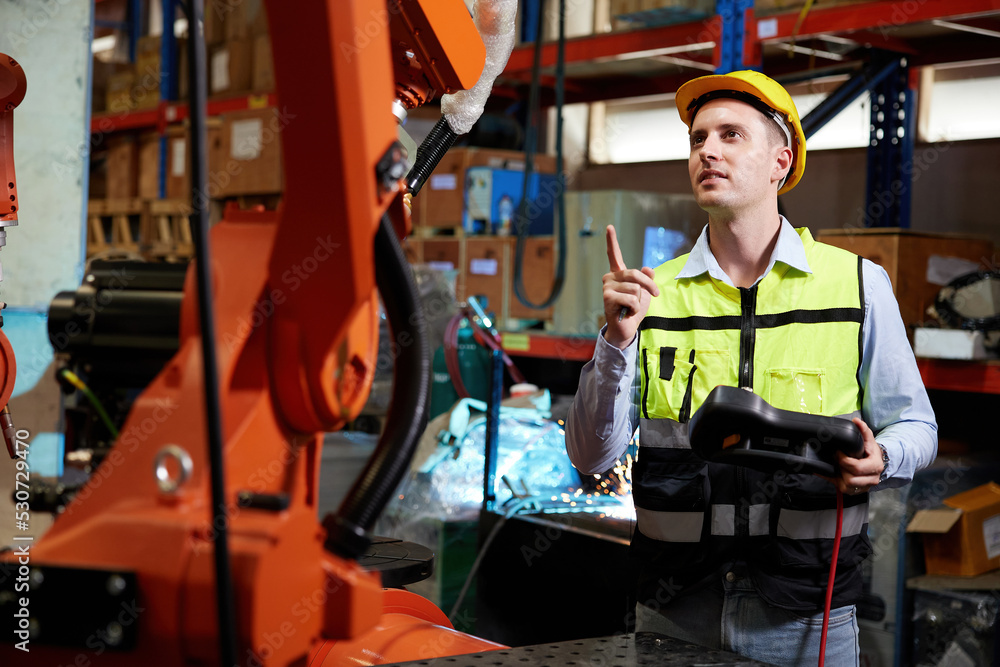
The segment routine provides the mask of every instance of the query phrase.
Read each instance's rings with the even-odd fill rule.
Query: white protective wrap
[[[515,38],[517,0],[476,0],[473,11],[473,19],[485,46],[486,52],[484,69],[477,83],[470,89],[443,95],[441,101],[442,112],[452,130],[459,135],[468,133],[482,114],[494,82],[506,65],[514,46]]]

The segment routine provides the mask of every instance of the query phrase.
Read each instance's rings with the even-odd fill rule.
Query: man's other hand
[[[854,417],[853,422],[862,433],[864,444],[864,455],[860,458],[852,458],[838,451],[838,457],[840,469],[840,476],[830,480],[846,495],[856,495],[867,492],[879,483],[880,477],[884,467],[881,450],[876,441],[872,431],[862,419]]]

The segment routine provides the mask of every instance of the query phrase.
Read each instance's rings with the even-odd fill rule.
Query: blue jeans
[[[636,632],[654,632],[710,648],[726,650],[767,663],[785,666],[813,666],[817,664],[822,630],[823,613],[805,615],[769,605],[758,595],[749,577],[739,575],[740,569],[735,567],[721,582],[695,593],[675,598],[658,610],[639,604],[636,610]],[[827,640],[825,662],[826,667],[857,667],[859,663],[858,627],[855,608],[851,605],[831,610]]]

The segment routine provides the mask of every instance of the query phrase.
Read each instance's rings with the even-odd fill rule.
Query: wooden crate
[[[494,313],[502,323],[507,312],[508,287],[511,277],[511,246],[507,237],[469,237],[464,240],[465,252],[456,290],[459,300],[464,300],[470,296],[485,296],[487,300],[485,309]]]
[[[160,151],[160,138],[158,132],[147,132],[140,136],[138,142],[138,181],[137,194],[139,198],[154,199],[159,197]]]
[[[218,158],[219,172],[213,169],[211,180],[216,181],[216,187],[210,186],[210,194],[214,197],[279,193],[283,191],[283,174],[281,136],[281,121],[276,108],[269,107],[261,109],[252,109],[224,114],[218,138]]]
[[[190,167],[190,131],[187,122],[182,125],[174,125],[167,128],[166,181],[166,199],[181,200],[191,200]],[[229,176],[225,174],[225,165],[222,160],[221,133],[221,118],[208,118],[206,128],[208,164],[209,197],[217,197],[221,195],[216,191]]]
[[[909,327],[929,319],[925,311],[933,302],[942,285],[927,281],[928,265],[931,256],[954,257],[970,261],[982,266],[993,262],[993,243],[989,239],[968,235],[923,233],[896,228],[820,230],[816,240],[846,249],[882,266],[889,275],[904,323]]]
[[[136,138],[133,134],[109,137],[106,155],[106,166],[107,180],[106,185],[107,199],[112,200],[124,200],[136,197],[138,184],[137,180],[138,172],[138,148]]]
[[[464,239],[439,237],[438,238],[414,239],[416,247],[419,247],[419,261],[428,264],[442,271],[459,270],[464,266],[465,252],[465,246]]]

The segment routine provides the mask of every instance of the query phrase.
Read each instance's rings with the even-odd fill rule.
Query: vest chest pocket
[[[826,377],[825,369],[772,368],[767,370],[765,400],[775,407],[813,415],[823,414]]]
[[[665,346],[643,348],[641,362],[643,370],[642,414],[646,418],[668,418],[684,423],[699,406],[712,388],[727,382],[729,375],[729,350],[710,349],[698,350]]]

